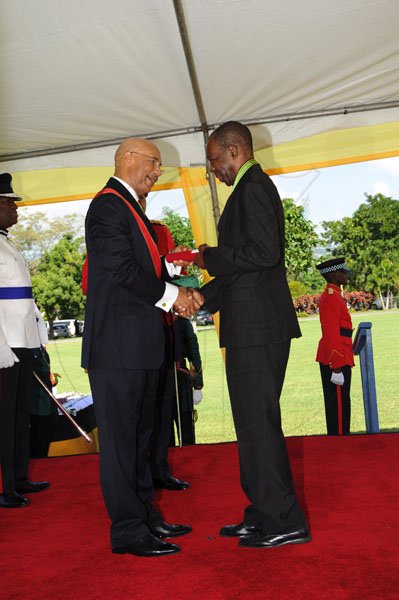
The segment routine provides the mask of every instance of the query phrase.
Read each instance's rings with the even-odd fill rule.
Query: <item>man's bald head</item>
[[[115,154],[115,176],[125,181],[135,190],[138,195],[148,193],[156,182],[161,174],[161,159],[160,152],[157,146],[150,141],[140,138],[128,138],[121,143]]]
[[[156,145],[149,141],[142,138],[128,138],[121,143],[116,151],[115,156],[115,167],[121,166],[122,159],[126,153],[133,152],[138,152],[151,155],[155,157],[159,155],[160,159],[159,151]]]

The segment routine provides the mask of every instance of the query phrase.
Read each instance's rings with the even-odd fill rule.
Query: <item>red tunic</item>
[[[331,369],[338,369],[346,365],[354,366],[354,358],[352,348],[352,340],[348,333],[352,331],[352,321],[345,301],[342,297],[338,286],[329,283],[320,298],[319,309],[320,322],[322,331],[322,337],[319,342],[316,358],[316,361],[325,365],[329,365]]]
[[[156,234],[158,239],[157,244],[160,256],[164,256],[174,248],[175,244],[170,231],[167,226],[157,221],[151,221],[151,224]]]

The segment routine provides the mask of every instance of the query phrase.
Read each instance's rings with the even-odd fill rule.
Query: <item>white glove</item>
[[[17,362],[19,362],[18,357],[14,353],[8,344],[4,344],[0,346],[0,369],[11,367]]]
[[[332,373],[330,381],[334,384],[342,386],[344,383],[344,376],[342,372],[337,373],[333,372]]]
[[[200,403],[203,397],[203,394],[201,390],[199,389],[194,389],[193,392],[193,401],[194,405],[196,405]]]

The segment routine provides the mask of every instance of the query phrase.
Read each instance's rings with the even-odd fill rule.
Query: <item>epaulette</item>
[[[159,221],[155,220],[153,220],[149,221],[153,224],[155,224],[160,225],[165,227],[165,224]]]

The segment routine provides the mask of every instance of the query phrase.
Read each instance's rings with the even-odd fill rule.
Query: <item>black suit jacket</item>
[[[157,369],[162,365],[165,349],[165,341],[161,310],[154,305],[165,292],[165,281],[157,278],[147,245],[134,217],[121,199],[113,194],[104,194],[93,200],[86,215],[86,241],[88,256],[88,285],[82,351],[82,367],[90,368]],[[111,178],[105,186],[115,189],[126,199],[145,222],[152,236],[156,240],[151,224],[127,189],[117,179]],[[163,278],[168,279],[166,268],[163,273]]]
[[[277,190],[270,178],[264,173],[259,165],[254,165],[244,175],[230,196],[221,217],[218,228],[219,233],[218,246],[205,249],[204,260],[208,273],[216,278],[202,288],[205,298],[205,306],[212,312],[220,311],[220,347],[242,347],[287,340],[301,335],[286,277],[284,258],[284,248],[285,240],[283,207]]]

